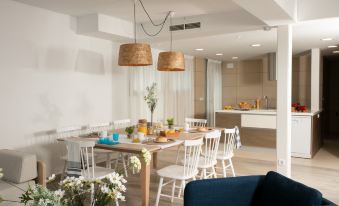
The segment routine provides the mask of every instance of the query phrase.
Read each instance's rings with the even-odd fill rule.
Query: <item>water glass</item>
[[[119,133],[113,133],[112,136],[114,142],[118,142],[119,140]]]

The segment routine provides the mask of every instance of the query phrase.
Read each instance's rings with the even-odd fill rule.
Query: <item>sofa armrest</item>
[[[193,181],[187,184],[184,195],[184,206],[205,206],[207,205],[212,206],[225,205],[226,202],[228,206],[229,205],[242,205],[246,206],[251,205],[252,200],[258,186],[260,185],[264,178],[264,176],[246,176],[242,177],[235,177],[215,179],[201,180]]]
[[[38,176],[36,180],[37,183],[45,187],[46,187],[46,178],[47,180],[46,173],[46,165],[43,161],[39,161],[38,159],[37,164]]]

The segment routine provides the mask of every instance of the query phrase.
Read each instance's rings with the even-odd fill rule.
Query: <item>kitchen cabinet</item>
[[[241,140],[243,145],[248,146],[272,148],[276,148],[276,110],[252,110],[248,111],[228,110],[221,110],[216,112],[215,121],[217,127],[231,128],[235,126],[238,126],[240,130]],[[307,158],[311,158],[314,156],[321,146],[321,130],[320,123],[321,113],[319,110],[318,112],[292,113],[291,130],[291,155],[294,157]]]
[[[299,157],[307,158],[311,158],[312,134],[312,117],[310,116],[294,116],[292,117],[291,140],[291,148],[292,156]]]

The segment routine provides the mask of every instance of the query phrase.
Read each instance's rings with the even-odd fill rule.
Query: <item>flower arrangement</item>
[[[146,88],[147,94],[148,95],[144,96],[144,100],[145,100],[151,112],[151,127],[153,123],[153,114],[155,109],[157,105],[158,99],[156,92],[157,88],[157,84],[155,83],[154,82],[151,86],[147,86]]]
[[[141,151],[141,156],[144,161],[146,164],[146,165],[150,165],[149,164],[151,160],[151,155],[149,151],[147,149],[143,148]]]
[[[292,112],[307,112],[307,107],[304,105],[300,105],[300,103],[292,103]]]
[[[121,174],[114,172],[102,178],[92,179],[86,179],[83,177],[68,177],[59,183],[60,189],[52,191],[40,185],[30,186],[28,190],[23,193],[20,198],[20,203],[31,206],[97,206],[116,205],[117,201],[125,201],[124,193],[126,190],[126,180]],[[139,172],[141,168],[141,160],[136,156],[131,156],[129,159],[128,169]],[[143,148],[139,157],[147,164],[149,164],[151,160],[151,154],[147,149]],[[16,201],[4,200],[0,196],[0,202],[18,202]],[[52,175],[47,182],[51,182],[55,180],[55,175]],[[0,169],[0,178],[3,176],[2,169]]]

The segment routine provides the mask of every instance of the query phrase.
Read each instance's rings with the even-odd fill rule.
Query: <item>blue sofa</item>
[[[201,180],[193,181],[187,184],[184,195],[184,206],[320,206],[324,205],[331,206],[335,206],[335,204],[323,198],[321,193],[317,190],[309,187],[285,177],[275,172],[270,171],[264,176],[247,176],[216,179]]]

